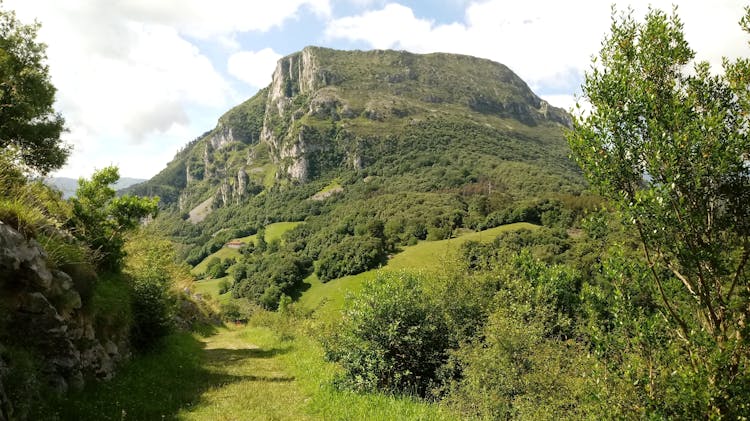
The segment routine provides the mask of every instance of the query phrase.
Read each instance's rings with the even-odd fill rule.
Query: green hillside
[[[252,296],[275,308],[271,301],[300,287],[299,277],[314,272],[326,280],[371,269],[397,249],[424,240],[446,240],[462,230],[481,230],[515,222],[542,223],[542,214],[573,204],[579,212],[584,183],[579,170],[568,158],[569,151],[562,132],[571,123],[567,114],[538,98],[519,77],[502,64],[466,56],[447,54],[420,55],[401,51],[342,51],[310,47],[281,59],[270,85],[220,118],[217,127],[186,145],[158,176],[129,190],[139,194],[161,194],[162,211],[148,229],[170,235],[195,273],[204,273],[209,260],[233,258],[250,270],[232,284],[234,296]],[[302,222],[276,244],[272,228],[267,228],[265,241],[271,246],[270,255],[264,248],[251,258],[222,247],[231,239],[248,238],[276,222]],[[286,267],[281,271],[268,283],[271,267]]]
[[[404,270],[438,274],[444,271],[457,258],[456,253],[461,245],[469,241],[477,241],[485,243],[492,242],[500,233],[522,229],[535,229],[539,227],[526,223],[515,223],[477,232],[466,233],[456,238],[431,242],[421,242],[417,245],[405,247],[403,251],[395,255],[381,268],[323,283],[313,274],[304,281],[308,288],[301,296],[299,303],[308,308],[315,309],[318,315],[325,318],[338,318],[346,295],[358,292],[366,281],[373,280],[380,272],[392,272]]]

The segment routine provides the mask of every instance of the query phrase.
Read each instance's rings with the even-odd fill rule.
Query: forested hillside
[[[269,308],[276,308],[281,294],[291,295],[317,263],[316,274],[324,281],[376,267],[401,246],[419,241],[447,239],[462,229],[483,229],[516,221],[541,222],[542,214],[566,205],[580,211],[594,202],[580,197],[584,184],[579,170],[570,159],[562,131],[571,124],[569,115],[538,98],[519,77],[503,65],[471,57],[445,54],[420,55],[394,51],[337,51],[312,46],[279,60],[271,85],[221,117],[216,128],[188,144],[160,174],[128,191],[161,195],[162,211],[149,229],[169,233],[179,245],[186,260],[195,266],[230,240],[254,234],[273,222],[306,221],[289,233],[279,257],[244,262],[233,269],[237,280],[232,287],[235,296],[249,297]],[[287,267],[288,276],[269,277],[270,267]],[[233,262],[224,262],[227,271]]]

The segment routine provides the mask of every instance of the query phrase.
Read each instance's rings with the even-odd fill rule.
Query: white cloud
[[[359,16],[345,17],[332,21],[326,30],[326,35],[330,38],[345,38],[356,41],[365,41],[371,44],[374,48],[381,49],[392,48],[404,45],[403,40],[407,40],[407,43],[411,44],[410,40],[416,41],[432,30],[432,22],[416,18],[411,9],[400,4],[390,3],[380,10],[367,12]]]
[[[261,88],[269,84],[277,62],[282,56],[269,47],[256,52],[252,51],[241,51],[234,54],[229,57],[227,67],[229,73],[238,79],[245,82],[254,87]]]
[[[571,95],[558,94],[556,95],[541,95],[541,98],[546,101],[551,105],[555,107],[561,108],[569,112],[573,108],[574,108],[577,100],[575,96]]]
[[[151,176],[162,168],[178,147],[212,126],[216,118],[239,99],[230,84],[211,61],[218,58],[198,49],[195,39],[202,40],[224,49],[224,54],[241,49],[236,34],[245,31],[266,31],[298,16],[304,8],[325,19],[330,13],[329,0],[276,0],[272,2],[254,2],[243,0],[133,0],[109,2],[102,0],[6,0],[2,8],[16,11],[20,19],[26,22],[38,19],[42,24],[38,39],[46,43],[51,77],[58,91],[56,108],[64,115],[70,132],[63,137],[74,146],[74,151],[62,173],[75,176],[90,173],[94,167],[102,167],[115,158],[135,172],[120,171],[122,175]],[[244,62],[250,83],[260,83],[261,78]],[[262,50],[259,54],[258,72],[270,55]],[[182,139],[174,138],[174,133],[183,133]],[[160,163],[153,160],[156,156],[163,158]],[[270,78],[273,67],[265,75]]]
[[[390,3],[380,9],[368,11],[358,15],[331,20],[325,32],[329,40],[341,39],[364,42],[375,48],[392,48],[424,53],[437,51],[467,54],[490,59],[505,64],[516,72],[535,89],[542,87],[554,91],[570,91],[590,65],[592,55],[598,53],[600,44],[610,25],[610,3],[584,0],[565,2],[550,0],[511,2],[504,0],[491,0],[483,2],[474,2],[467,7],[463,21],[450,24],[436,24],[432,21],[416,17],[411,8],[395,3]],[[736,23],[743,14],[743,4],[738,1],[720,0],[711,2],[678,1],[679,7],[678,13],[684,22],[687,39],[698,52],[698,58],[708,60],[715,66],[721,62],[721,56],[736,57],[745,53],[747,46],[744,35]],[[631,0],[637,18],[643,16],[649,4],[670,12],[675,0]]]
[[[131,0],[109,4],[100,0],[83,0],[88,3],[97,2],[103,3],[105,7],[114,8],[121,14],[140,21],[169,25],[193,36],[205,38],[228,33],[252,31],[267,31],[272,28],[280,26],[288,19],[297,17],[299,11],[305,8],[322,17],[331,16],[331,7],[328,0],[276,0],[272,2],[264,2],[241,0],[215,0],[211,1],[199,0],[160,0],[156,2],[152,0]]]

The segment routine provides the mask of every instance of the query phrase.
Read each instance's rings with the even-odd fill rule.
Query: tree
[[[44,174],[61,167],[65,162],[70,152],[70,147],[61,141],[60,135],[64,128],[64,118],[53,110],[56,89],[50,81],[46,60],[45,45],[35,40],[40,24],[25,25],[19,22],[12,11],[0,11],[0,146],[10,154],[12,159],[28,169]]]
[[[695,53],[684,39],[683,26],[675,11],[671,16],[657,10],[650,10],[642,23],[633,19],[632,12],[613,17],[611,31],[583,84],[583,97],[593,105],[590,113],[576,117],[568,139],[574,155],[591,184],[614,203],[636,230],[667,316],[674,325],[676,337],[683,342],[695,371],[710,369],[709,381],[715,389],[714,411],[731,418],[739,406],[736,396],[746,396],[750,378],[746,367],[750,364],[750,344],[747,323],[750,318],[750,288],[746,266],[750,252],[750,178],[748,125],[750,68],[749,60],[724,61],[722,74],[712,74],[707,62],[694,62]],[[750,12],[749,8],[740,25],[750,33]]]
[[[123,255],[124,233],[137,227],[143,217],[156,216],[158,197],[148,198],[142,198],[128,195],[120,197],[115,197],[115,191],[109,186],[119,180],[119,172],[117,167],[111,166],[95,172],[92,176],[91,180],[79,179],[76,196],[70,199],[73,205],[73,216],[71,223],[75,236],[86,243],[98,256],[99,264],[102,268],[115,271],[119,270]]]

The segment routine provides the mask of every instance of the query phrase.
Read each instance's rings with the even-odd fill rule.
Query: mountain
[[[46,184],[59,190],[63,193],[63,198],[68,198],[74,195],[78,187],[78,180],[76,179],[65,177],[50,177],[43,180]],[[136,184],[146,181],[145,179],[124,177],[112,186],[116,190],[121,190]]]
[[[558,195],[577,195],[585,186],[578,167],[568,158],[569,151],[563,133],[572,122],[566,112],[549,105],[530,90],[526,83],[503,64],[468,56],[438,53],[421,55],[402,51],[341,51],[311,46],[279,60],[270,85],[220,118],[216,127],[188,143],[158,175],[127,190],[135,194],[161,196],[162,213],[152,226],[170,233],[183,247],[188,260],[193,264],[231,238],[250,234],[270,223],[284,221],[308,221],[295,230],[304,244],[300,245],[314,260],[338,238],[362,234],[367,221],[380,220],[396,244],[427,238],[447,238],[454,229],[483,227],[538,214],[521,210],[531,202]]]

